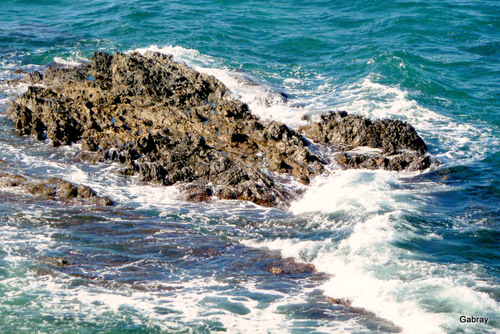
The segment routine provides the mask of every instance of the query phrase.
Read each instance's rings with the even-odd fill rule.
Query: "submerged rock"
[[[315,273],[316,269],[314,265],[306,263],[297,262],[292,258],[284,258],[286,259],[281,259],[270,264],[266,268],[266,270],[273,274],[278,275],[287,275],[308,274]]]
[[[17,187],[30,194],[42,199],[69,201],[81,201],[102,206],[109,206],[114,204],[108,197],[98,196],[95,191],[88,187],[83,185],[76,185],[66,181],[57,178],[53,178],[41,180],[30,180],[20,175],[5,173],[0,173],[0,187],[12,188]]]
[[[341,298],[334,298],[326,296],[325,301],[330,304],[342,305],[343,306],[347,307],[351,307],[352,303],[350,300],[348,300]]]
[[[91,59],[90,64],[76,68],[49,68],[42,74],[35,72],[27,74],[25,80],[39,85],[29,87],[28,92],[16,99],[7,111],[21,135],[32,135],[41,140],[49,139],[54,146],[82,143],[81,157],[92,162],[109,160],[122,163],[124,167],[121,172],[126,175],[138,174],[146,181],[167,185],[180,184],[187,199],[203,200],[213,196],[225,199],[241,199],[264,205],[284,205],[297,194],[276,180],[275,173],[289,175],[307,185],[313,177],[324,172],[326,161],[312,151],[301,134],[282,123],[274,121],[264,122],[249,112],[247,105],[232,98],[228,89],[214,77],[200,73],[181,63],[173,62],[171,57],[155,52],[110,55],[98,51]],[[385,120],[372,122],[358,116],[328,114],[318,123],[312,123],[300,130],[317,143],[336,146],[341,153],[335,158],[342,166],[370,168],[379,167],[397,170],[408,168],[414,170],[426,168],[425,145],[413,128],[405,123]],[[364,155],[362,160],[347,150],[359,146],[379,147],[384,151],[380,156]],[[61,186],[61,196],[73,195],[76,191],[67,186]]]

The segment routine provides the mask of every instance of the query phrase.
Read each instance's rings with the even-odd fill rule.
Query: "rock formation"
[[[10,106],[7,112],[21,135],[32,135],[41,140],[50,140],[54,146],[82,143],[82,158],[92,161],[117,161],[124,165],[123,174],[140,174],[144,180],[166,185],[181,184],[187,198],[198,200],[214,196],[225,199],[241,199],[264,205],[281,205],[291,200],[296,194],[275,177],[280,174],[288,175],[307,185],[313,177],[324,172],[327,159],[311,151],[306,139],[296,131],[279,122],[264,122],[249,112],[247,105],[232,98],[228,89],[214,77],[200,73],[159,53],[110,54],[98,52],[91,58],[90,64],[77,68],[49,68],[43,73],[31,72],[24,79],[34,84]],[[332,146],[337,153],[334,157],[343,167],[422,170],[429,166],[425,144],[410,125],[402,122],[385,120],[372,122],[366,118],[339,113],[332,113],[322,117],[320,121],[301,128],[302,133],[317,144]],[[358,146],[367,146],[380,150],[375,154],[362,154],[351,151]]]
[[[380,168],[399,171],[405,169],[411,171],[424,170],[430,166],[430,158],[426,155],[427,149],[426,145],[412,126],[404,122],[385,119],[373,121],[362,116],[351,115],[344,112],[332,112],[321,116],[321,121],[301,127],[299,131],[315,142],[321,144],[330,146],[339,151],[334,157],[339,164],[346,168],[362,168],[375,169]],[[369,149],[359,150],[360,147]]]
[[[0,187],[9,188],[18,188],[38,198],[46,200],[77,201],[94,204],[101,206],[108,206],[113,205],[113,202],[107,197],[98,196],[95,191],[87,186],[81,185],[76,185],[66,181],[57,178],[53,178],[42,180],[30,180],[21,175],[5,173],[0,173]]]

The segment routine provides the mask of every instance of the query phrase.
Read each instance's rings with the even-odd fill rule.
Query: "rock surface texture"
[[[427,149],[426,145],[412,126],[404,122],[385,119],[373,121],[362,116],[351,115],[344,112],[332,112],[321,116],[321,121],[298,128],[300,132],[315,142],[321,144],[330,146],[341,152],[334,155],[335,160],[344,168],[360,168],[375,169],[380,168],[399,171],[404,170],[414,171],[423,170],[430,167],[430,158],[426,155]]]
[[[116,161],[124,164],[123,173],[141,175],[144,180],[166,185],[181,184],[187,198],[199,200],[213,196],[225,199],[240,199],[273,206],[285,204],[295,196],[294,192],[276,180],[276,175],[289,175],[306,185],[313,177],[325,172],[328,159],[313,153],[303,135],[279,122],[264,122],[249,112],[247,105],[232,98],[228,89],[214,77],[200,73],[159,53],[110,54],[98,52],[91,59],[90,64],[79,68],[48,68],[43,74],[36,72],[28,73],[25,79],[33,84],[25,94],[16,99],[7,111],[21,135],[32,135],[41,140],[50,139],[54,146],[82,143],[82,158],[92,161]],[[382,120],[373,122],[365,118],[341,113],[331,113],[322,117],[320,121],[301,128],[302,133],[317,144],[331,146],[337,152],[334,158],[342,167],[422,170],[430,166],[425,144],[410,125],[398,121]],[[367,146],[379,150],[375,153],[362,154],[351,151],[359,146]]]

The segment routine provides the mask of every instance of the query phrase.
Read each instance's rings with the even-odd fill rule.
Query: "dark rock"
[[[95,191],[88,187],[83,185],[75,185],[67,181],[56,178],[51,178],[43,180],[29,180],[23,176],[14,174],[4,173],[0,173],[0,187],[20,187],[30,194],[42,199],[67,201],[80,200],[102,206],[106,206],[113,205],[112,200],[107,197],[98,196]]]
[[[73,185],[70,182],[64,181],[57,186],[57,196],[62,199],[71,199],[77,197],[78,192],[78,188]]]
[[[376,169],[380,168],[397,171],[406,170],[412,171],[423,170],[430,167],[430,158],[426,156],[427,148],[424,142],[412,126],[404,122],[384,119],[372,121],[366,117],[353,115],[342,112],[332,112],[322,116],[319,122],[313,123],[299,128],[299,131],[317,143],[331,146],[341,152],[335,155],[335,159],[343,168],[359,168]],[[367,147],[377,149],[366,152],[353,150],[360,147]]]
[[[77,142],[82,144],[81,158],[91,162],[114,161],[124,164],[121,173],[125,175],[139,174],[144,181],[166,185],[183,184],[182,191],[191,200],[206,200],[214,196],[225,199],[241,199],[264,205],[284,205],[298,195],[272,177],[273,173],[289,175],[307,185],[314,176],[325,172],[325,161],[311,150],[302,135],[279,122],[263,122],[249,112],[247,105],[233,99],[224,84],[209,75],[199,73],[183,64],[173,62],[170,56],[152,52],[111,55],[97,51],[89,64],[76,68],[48,68],[43,74],[29,73],[26,80],[35,83],[42,77],[41,86],[32,86],[9,107],[7,113],[14,121],[20,135],[32,135],[41,140],[50,140],[54,146],[67,145]],[[425,144],[410,125],[402,122],[384,120],[372,122],[366,118],[339,113],[332,113],[322,117],[321,121],[301,128],[302,132],[317,143],[333,146],[344,152],[336,158],[343,167],[401,169],[420,170],[426,168],[429,159],[422,158],[426,151]],[[382,149],[381,157],[357,157],[348,151],[359,146],[368,146]],[[76,190],[66,184],[58,186],[57,191],[62,197],[73,198]],[[78,187],[77,198],[95,198]]]
[[[271,273],[278,275],[289,275],[308,274],[316,272],[316,269],[314,265],[306,263],[297,262],[292,258],[283,258],[268,265],[266,269]]]
[[[200,202],[208,201],[214,194],[214,191],[210,184],[206,182],[197,181],[192,183],[184,184],[180,187],[181,192],[184,194],[184,198],[195,201]]]
[[[104,197],[98,196],[94,190],[87,186],[81,185],[79,185],[77,189],[77,198],[83,199],[85,200],[101,206],[108,206],[113,205],[113,204],[112,200],[107,197]]]
[[[107,53],[101,52],[96,52],[94,56],[91,59],[91,68],[93,72],[97,75],[97,79],[101,79],[110,80],[111,78],[111,64],[113,56]]]
[[[25,188],[30,194],[47,199],[54,199],[57,193],[55,188],[49,186],[43,183],[36,183],[34,184],[29,184],[25,186]]]
[[[383,149],[384,153],[391,154],[405,150],[412,150],[424,155],[428,151],[424,142],[418,135],[412,126],[404,122],[384,119],[373,121],[365,117],[349,114],[345,112],[331,112],[322,116],[320,122],[314,123],[300,128],[299,130],[314,141],[323,144],[331,144],[348,149],[364,146]]]
[[[183,64],[173,62],[170,57],[158,53],[114,55],[98,52],[92,57],[90,66],[76,69],[48,68],[43,75],[43,87],[32,87],[12,104],[7,113],[14,120],[21,135],[32,135],[40,140],[49,139],[55,147],[81,141],[83,149],[97,154],[84,156],[97,161],[112,160],[128,166],[121,171],[125,174],[140,174],[144,180],[167,185],[182,183],[210,184],[210,190],[205,186],[193,186],[185,189],[186,197],[199,201],[213,195],[228,199],[242,199],[265,205],[278,205],[295,195],[262,172],[264,168],[272,172],[287,173],[306,183],[314,176],[325,171],[321,159],[313,154],[298,133],[278,122],[264,123],[249,112],[247,105],[232,99],[227,88],[215,78],[197,72]]]

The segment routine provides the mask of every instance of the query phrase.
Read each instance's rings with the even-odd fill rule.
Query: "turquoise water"
[[[173,54],[175,59],[219,78],[260,117],[282,121],[293,127],[301,125],[304,113],[313,117],[329,110],[344,110],[361,115],[410,121],[428,144],[433,159],[441,164],[421,174],[375,171],[336,171],[315,181],[302,198],[294,201],[287,212],[237,202],[217,201],[197,205],[180,200],[176,188],[151,186],[117,175],[115,165],[90,166],[73,160],[78,147],[56,148],[30,138],[17,136],[4,113],[10,101],[27,87],[0,83],[0,158],[7,162],[2,170],[35,177],[55,176],[90,186],[119,204],[106,210],[41,202],[22,194],[0,188],[0,332],[11,333],[206,333],[222,331],[233,333],[491,333],[500,332],[500,149],[500,5],[495,1],[254,1],[22,1],[0,0],[0,80],[22,78],[15,70],[42,70],[52,64],[66,66],[89,60],[95,50],[126,52],[152,50]],[[273,275],[266,270],[281,256],[316,265],[319,274]],[[488,317],[488,324],[460,323],[460,316]],[[326,302],[327,297],[350,300],[350,308]],[[55,262],[57,257],[67,258],[71,265],[62,267]],[[278,98],[280,92],[289,96],[287,101]]]

